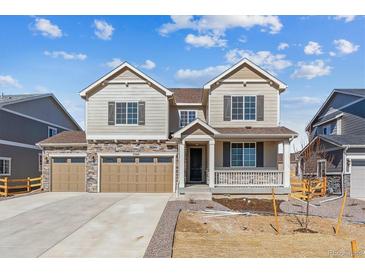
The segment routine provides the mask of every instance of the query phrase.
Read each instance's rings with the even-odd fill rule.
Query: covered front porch
[[[237,137],[239,136],[229,138],[221,135],[213,129],[205,128],[197,125],[179,136],[178,145],[178,156],[179,160],[178,171],[178,188],[180,192],[185,192],[190,188],[199,185],[205,185],[213,193],[238,193],[261,194],[270,193],[274,187],[276,193],[290,193],[290,139],[281,137]],[[277,158],[278,156],[279,145],[282,146],[283,158],[283,167],[279,170]]]

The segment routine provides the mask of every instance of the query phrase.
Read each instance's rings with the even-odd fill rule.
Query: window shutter
[[[231,121],[231,96],[224,96],[224,111],[223,109],[224,115],[223,120],[226,121]]]
[[[264,121],[264,95],[258,95],[257,98],[257,121]]]
[[[264,143],[262,142],[257,142],[256,145],[256,166],[259,167],[263,167],[264,165]]]
[[[223,142],[223,167],[230,167],[230,152],[231,154],[230,147],[230,142]]]
[[[108,125],[115,125],[115,102],[108,102]]]
[[[138,124],[141,125],[145,125],[145,102],[143,101],[139,101],[138,106]]]

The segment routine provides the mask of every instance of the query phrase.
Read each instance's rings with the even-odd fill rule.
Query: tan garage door
[[[52,166],[51,170],[52,174],[51,183],[51,190],[55,192],[85,192],[85,157],[58,157],[56,158],[52,158]]]
[[[101,160],[101,179],[100,192],[153,192],[157,193],[168,192],[173,192],[173,157],[103,157]]]

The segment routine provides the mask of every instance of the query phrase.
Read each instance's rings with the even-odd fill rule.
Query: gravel
[[[356,199],[348,198],[347,199],[343,215],[343,221],[351,223],[365,223],[365,201],[360,200]],[[326,202],[318,203],[318,201],[314,201],[310,202],[316,206],[310,206],[309,214],[312,215],[330,218],[337,218],[342,204],[343,198],[342,198]],[[280,208],[284,213],[297,214],[305,214],[306,210],[306,202],[301,201],[293,199],[280,203]],[[321,200],[324,201],[324,199]]]
[[[157,226],[149,244],[144,255],[145,258],[172,258],[172,252],[174,236],[175,228],[178,217],[181,210],[189,210],[200,211],[209,208],[209,209],[224,210],[229,210],[229,209],[213,201],[205,200],[197,200],[192,203],[188,201],[169,201],[166,206],[164,210]]]

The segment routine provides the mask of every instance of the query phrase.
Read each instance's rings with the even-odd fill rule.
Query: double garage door
[[[365,160],[357,160],[353,159],[352,161],[351,172],[351,181],[350,194],[352,198],[365,198]]]
[[[100,192],[149,192],[154,193],[173,192],[173,157],[165,157],[161,156],[157,157],[102,157],[100,165]],[[51,190],[57,192],[86,192],[86,170],[84,157],[56,157],[52,158],[51,177]]]

